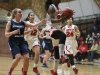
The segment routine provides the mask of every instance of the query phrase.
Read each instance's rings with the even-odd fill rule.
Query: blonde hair
[[[20,8],[16,8],[12,10],[11,20],[12,19],[16,18],[15,17],[16,12],[17,14],[17,10]]]

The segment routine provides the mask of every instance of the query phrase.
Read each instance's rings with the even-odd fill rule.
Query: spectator
[[[99,43],[99,47],[100,45],[100,33],[97,33],[97,39]]]
[[[93,31],[92,34],[91,40],[93,41],[93,38],[97,38],[97,37]]]
[[[92,44],[92,40],[90,36],[90,34],[88,34],[85,42],[88,46],[89,50],[91,48]]]
[[[96,18],[95,21],[97,29],[97,33],[99,33],[100,31],[100,22],[98,18]]]
[[[88,59],[89,63],[93,64],[93,60],[94,58],[98,59],[100,55],[100,51],[99,44],[97,38],[95,38],[94,37],[92,46],[90,50],[88,50]]]
[[[83,40],[84,42],[84,39],[82,35],[79,37],[77,37],[78,45],[79,46],[82,42]]]
[[[97,19],[95,17],[94,22],[91,29],[93,33],[94,31],[96,34],[97,30],[97,26],[96,23],[97,25],[96,21]]]
[[[88,48],[87,43],[86,45],[84,41],[83,40],[81,45],[79,45],[78,51],[75,57],[77,61],[81,61],[82,60],[83,61],[86,57],[87,59],[87,53],[88,55],[87,50],[88,52]]]

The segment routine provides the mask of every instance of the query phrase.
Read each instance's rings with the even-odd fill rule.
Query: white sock
[[[61,59],[61,56],[64,56],[64,44],[59,44],[59,53]]]
[[[66,55],[64,55],[65,57],[65,59],[69,59],[70,58]]]
[[[57,72],[59,61],[59,59],[54,59],[54,72]]]
[[[37,67],[37,64],[34,63],[34,67]]]
[[[75,64],[74,66],[73,64],[72,69],[75,68]]]

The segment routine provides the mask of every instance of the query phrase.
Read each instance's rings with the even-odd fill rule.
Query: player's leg
[[[43,49],[45,53],[44,58],[44,60],[42,57],[41,60],[43,59],[43,63],[42,67],[46,68],[47,67],[48,67],[46,63],[46,62],[51,55],[52,47],[52,40],[51,39],[47,39],[45,38],[42,44],[43,45]]]
[[[66,37],[65,33],[61,32],[63,31],[58,30],[54,32],[53,33],[51,37],[53,37],[55,39],[59,39],[59,46],[58,44],[59,48],[59,52],[60,58],[64,56],[64,44],[65,46]]]
[[[28,52],[24,52],[23,57],[23,68],[22,73],[23,71],[23,75],[27,75],[27,73],[29,65],[29,53]]]
[[[11,75],[13,71],[18,64],[21,58],[20,50],[18,45],[17,44],[13,42],[9,42],[9,46],[11,50],[13,58],[13,60],[10,68],[7,74],[7,75]]]
[[[74,59],[73,55],[69,55],[68,58],[69,56],[70,63],[75,74],[79,73],[78,72],[78,69],[76,67],[74,63]]]
[[[73,40],[69,41],[70,43],[70,45],[67,44],[67,50],[70,51],[70,52],[68,56],[70,61],[70,63],[75,74],[79,73],[78,72],[78,70],[75,65],[74,61],[74,57],[76,53],[76,45],[75,41],[71,41]]]
[[[33,46],[32,51],[35,53],[34,60],[33,72],[34,72],[38,75],[40,75],[39,70],[38,72],[37,66],[39,59],[40,50],[40,46],[38,44],[37,46]]]
[[[24,42],[20,44],[21,48],[21,53],[23,56],[23,69],[22,67],[23,70],[22,71],[23,75],[27,75],[27,73],[29,65],[29,53],[28,44],[25,40]]]
[[[55,51],[54,58],[55,56],[54,62],[53,69],[51,69],[51,71],[52,75],[58,75],[57,72],[58,67],[59,63],[59,50],[58,43],[59,45],[59,40],[52,39],[54,50]]]
[[[51,55],[52,54],[48,51],[50,50],[45,50],[45,55],[43,60],[43,64],[42,67],[47,68],[48,67],[46,63],[48,59]]]

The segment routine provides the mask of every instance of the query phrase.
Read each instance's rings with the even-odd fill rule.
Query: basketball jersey
[[[76,53],[77,44],[75,32],[72,31],[75,31],[75,25],[70,26],[70,27],[67,25],[66,24],[64,31],[66,35],[65,47],[64,52],[65,50],[65,54],[69,55],[73,54],[74,56]]]
[[[19,42],[24,41],[24,33],[25,25],[23,21],[21,19],[20,22],[17,23],[13,18],[11,21],[11,27],[10,32],[15,30],[19,29],[19,33],[15,34],[13,34],[13,35],[9,37],[9,41],[14,41]]]
[[[61,29],[60,26],[61,28],[60,23],[52,23],[51,20],[50,16],[47,12],[46,17],[47,20],[45,30],[50,32],[50,35],[52,35],[53,31],[60,29]],[[56,6],[53,4],[52,4],[48,7],[53,6],[55,9],[55,11],[57,10]],[[56,12],[54,14],[55,16],[55,20],[57,17],[57,16]]]
[[[30,37],[30,39],[34,38],[38,38],[38,27],[34,27],[34,28],[28,35],[28,40]],[[32,28],[27,28],[27,30],[30,30]],[[26,22],[31,23],[29,21]],[[35,23],[36,25],[36,22]]]
[[[76,36],[74,32],[72,31],[75,31],[75,25],[73,25],[70,27],[67,26],[69,25],[66,25],[64,30],[64,34],[65,33],[67,38],[66,39],[72,40],[76,40]]]

